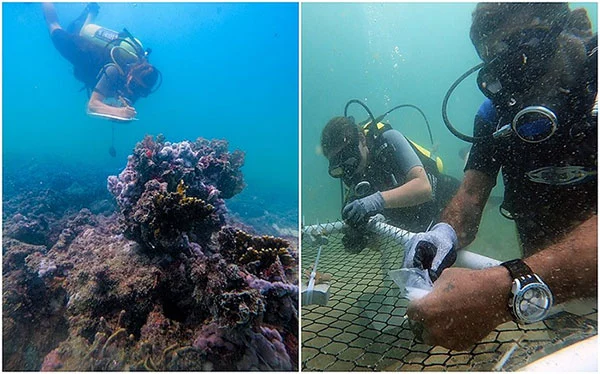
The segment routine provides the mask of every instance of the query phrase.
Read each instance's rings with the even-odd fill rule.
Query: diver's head
[[[134,98],[146,97],[157,89],[160,84],[161,75],[157,68],[146,61],[138,63],[131,67],[127,73],[126,80],[126,86],[128,90]]]
[[[347,181],[364,170],[366,164],[367,152],[365,137],[358,127],[355,123],[353,117],[335,117],[330,120],[322,131],[321,140],[321,145],[324,156],[329,160],[329,174],[335,178],[343,178]]]
[[[567,3],[520,3],[478,3],[472,15],[472,23],[470,31],[470,37],[479,55],[484,62],[488,62],[496,56],[509,49],[518,47],[521,42],[526,42],[530,32],[541,31],[548,31],[554,27],[563,28],[569,16],[570,11]]]
[[[442,112],[444,122],[453,134],[463,140],[470,142],[481,140],[486,137],[472,137],[462,134],[453,127],[447,116],[446,107],[450,96],[459,83],[471,74],[479,70],[477,81],[479,88],[502,113],[494,137],[503,137],[515,131],[523,141],[535,143],[549,139],[561,123],[587,123],[585,119],[571,120],[578,116],[583,118],[593,111],[597,87],[597,35],[593,32],[591,22],[585,9],[579,8],[571,11],[566,3],[479,3],[473,13],[470,37],[483,63],[472,68],[455,81],[448,91],[443,101]],[[570,127],[560,125],[564,131],[571,131]]]
[[[485,95],[493,99],[506,99],[525,92],[529,92],[536,82],[549,71],[549,67],[558,68],[554,62],[554,57],[559,47],[558,39],[568,20],[570,12],[567,3],[479,3],[473,13],[470,36],[478,54],[485,63],[478,76],[478,85]]]

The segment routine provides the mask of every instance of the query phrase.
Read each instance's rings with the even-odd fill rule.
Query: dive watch
[[[510,275],[513,279],[511,293],[508,304],[509,308],[515,322],[527,324],[541,321],[546,318],[553,303],[554,299],[551,291],[541,278],[531,270],[531,268],[520,259],[516,259],[500,264],[509,271]]]

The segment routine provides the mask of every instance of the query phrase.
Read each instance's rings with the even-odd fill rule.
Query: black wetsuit
[[[359,197],[352,193],[354,186],[361,181],[368,181],[372,187],[370,192],[390,190],[406,183],[406,176],[411,169],[416,166],[424,167],[432,188],[432,200],[428,202],[415,206],[400,208],[385,209],[384,215],[390,224],[414,232],[425,231],[432,222],[438,222],[440,214],[446,205],[456,192],[460,184],[458,180],[450,176],[439,173],[435,166],[424,165],[411,144],[398,130],[390,129],[383,132],[380,137],[371,144],[367,143],[370,151],[370,156],[367,167],[361,178],[357,178],[352,181],[345,181],[347,186],[351,186],[347,202]]]
[[[112,61],[110,54],[110,49],[96,44],[83,37],[79,34],[87,15],[87,8],[68,28],[69,32],[61,28],[54,30],[51,35],[51,39],[55,47],[63,57],[73,64],[74,75],[79,81],[83,82],[88,91],[94,90],[106,97],[114,97],[121,96],[126,97],[132,104],[136,99],[133,97],[128,97],[123,93],[125,84],[125,78],[114,65],[111,65]]]
[[[50,36],[55,47],[63,57],[73,64],[74,74],[77,79],[84,83],[87,88],[93,89],[98,81],[98,75],[105,65],[111,61],[109,48],[104,48],[91,42],[77,33],[70,33],[62,29],[55,29]]]
[[[595,93],[591,92],[592,101],[581,98],[570,102],[578,102],[577,107],[557,114],[559,125],[557,132],[549,139],[543,142],[534,144],[525,142],[515,136],[494,140],[477,141],[473,144],[465,170],[478,170],[490,176],[495,180],[501,168],[505,188],[503,208],[507,210],[515,221],[525,256],[533,253],[538,249],[555,241],[574,227],[597,213],[597,133],[595,120],[590,113]],[[512,119],[512,113],[507,114],[500,111],[490,100],[486,100],[481,106],[475,118],[474,131],[476,137],[492,135],[499,122],[507,122],[501,117]],[[584,173],[570,181],[568,171],[578,166]],[[570,131],[578,128],[586,131]]]

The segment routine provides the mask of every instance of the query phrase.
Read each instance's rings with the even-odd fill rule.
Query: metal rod
[[[312,304],[312,297],[315,283],[317,270],[319,259],[321,254],[322,246],[319,246],[317,255],[313,269],[313,271],[311,272],[306,292],[307,298],[307,303],[308,305]]]

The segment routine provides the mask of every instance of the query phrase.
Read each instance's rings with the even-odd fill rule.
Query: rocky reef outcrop
[[[188,371],[211,370],[229,371],[234,370],[298,370],[298,266],[297,241],[251,233],[244,227],[229,220],[225,200],[242,191],[244,184],[241,168],[245,159],[242,151],[229,152],[227,141],[201,139],[191,142],[169,143],[161,136],[154,138],[149,136],[137,144],[121,174],[108,177],[108,189],[117,202],[118,212],[112,215],[98,215],[85,208],[69,218],[50,246],[37,245],[4,236],[3,257],[3,363],[6,370],[60,370],[75,371],[131,370]]]

